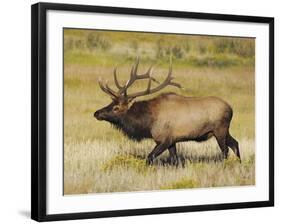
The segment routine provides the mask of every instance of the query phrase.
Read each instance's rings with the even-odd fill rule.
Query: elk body
[[[147,163],[151,164],[155,158],[167,149],[169,150],[171,164],[178,165],[178,158],[176,150],[176,143],[186,141],[204,141],[214,136],[216,139],[224,157],[227,159],[229,146],[240,160],[240,156],[238,142],[230,135],[229,130],[233,112],[231,106],[220,98],[214,97],[187,97],[171,93],[165,93],[151,99],[147,100],[132,102],[135,98],[157,92],[169,85],[175,86],[181,88],[179,84],[172,81],[172,65],[170,61],[169,73],[166,78],[161,84],[151,76],[151,68],[144,74],[138,76],[137,71],[139,59],[132,68],[130,78],[124,86],[121,86],[117,80],[116,69],[114,71],[114,79],[118,91],[115,91],[106,84],[99,80],[100,88],[112,98],[112,103],[105,107],[95,112],[94,115],[98,120],[104,120],[109,122],[115,127],[120,130],[131,139],[139,141],[146,138],[150,138],[154,140],[156,145],[147,158]],[[136,81],[141,79],[148,79],[148,85],[146,90],[137,93],[127,94],[127,89]],[[151,81],[159,83],[157,87],[151,88]]]

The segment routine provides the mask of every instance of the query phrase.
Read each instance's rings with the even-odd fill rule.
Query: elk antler
[[[119,97],[118,93],[117,93],[108,86],[107,82],[107,80],[105,85],[104,85],[101,78],[99,78],[98,82],[100,87],[102,90],[113,98],[119,98]]]
[[[161,84],[156,87],[152,89],[151,88],[151,82],[153,78],[152,78],[150,73],[148,73],[148,82],[147,89],[143,91],[135,93],[128,95],[127,94],[127,98],[135,98],[141,96],[152,94],[159,91],[169,85],[175,86],[179,88],[182,88],[180,84],[171,81],[175,78],[173,77],[172,76],[172,59],[170,56],[170,63],[169,70],[168,74],[166,78]]]
[[[168,76],[166,78],[161,84],[157,80],[151,76],[152,70],[152,66],[150,66],[150,67],[146,73],[139,75],[138,76],[137,71],[139,63],[139,58],[137,58],[135,65],[132,66],[129,80],[128,80],[124,86],[120,85],[120,84],[117,78],[117,68],[115,67],[113,72],[114,76],[114,80],[115,84],[118,89],[118,93],[110,88],[106,81],[105,86],[99,78],[99,83],[100,87],[103,91],[109,95],[114,98],[123,98],[127,100],[131,100],[137,97],[151,94],[159,91],[169,85],[175,86],[181,89],[181,85],[172,81],[173,77],[172,76],[172,60],[170,57],[170,63]],[[142,79],[148,79],[148,84],[146,90],[140,92],[134,93],[128,95],[127,93],[127,89],[136,81]],[[153,81],[159,84],[158,86],[152,89],[151,88],[151,81]]]

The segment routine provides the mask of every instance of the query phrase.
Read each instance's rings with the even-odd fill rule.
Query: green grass
[[[138,173],[145,174],[148,172],[153,172],[154,168],[146,165],[146,160],[141,158],[137,158],[131,155],[122,155],[122,154],[114,157],[110,160],[104,163],[101,169],[105,172],[109,172],[115,169],[121,168],[124,169],[135,169]]]
[[[153,34],[125,32],[114,32],[100,31],[82,30],[64,29],[64,47],[66,54],[65,62],[68,64],[93,65],[103,64],[112,66],[123,61],[133,61],[136,55],[141,55],[144,62],[156,61],[162,63],[166,63],[170,55],[177,59],[178,63],[184,66],[191,66],[200,67],[204,66],[211,67],[226,67],[240,65],[254,65],[255,45],[254,39],[217,37],[185,35],[175,35]]]
[[[154,35],[118,32],[102,32],[65,29],[64,79],[64,194],[135,191],[167,189],[190,188],[247,185],[255,185],[255,75],[253,50],[254,44],[254,39],[242,39],[194,36]],[[237,162],[232,152],[230,152],[230,159],[226,161],[221,161],[220,151],[214,139],[201,143],[190,142],[177,144],[178,151],[182,162],[179,167],[168,166],[165,162],[169,153],[165,152],[157,159],[152,167],[146,165],[145,159],[154,147],[154,142],[150,140],[135,142],[130,140],[106,122],[94,119],[92,113],[111,102],[110,98],[100,90],[97,81],[99,77],[109,81],[109,85],[113,86],[113,67],[117,66],[118,77],[124,84],[128,78],[131,66],[138,54],[140,58],[139,74],[145,72],[151,64],[154,64],[153,76],[162,81],[168,71],[169,63],[169,48],[174,48],[176,43],[178,49],[173,52],[173,75],[176,81],[181,83],[184,89],[179,89],[172,87],[168,87],[161,92],[172,91],[185,96],[217,96],[222,98],[232,106],[234,113],[230,129],[231,134],[239,141],[242,158],[242,163]],[[146,88],[146,82],[141,81],[133,87],[134,91]],[[159,48],[163,48],[164,55],[158,56]],[[140,99],[149,99],[159,94],[154,94]],[[97,40],[97,44],[92,43],[91,47],[86,43]]]
[[[228,67],[241,66],[245,65],[248,66],[255,63],[253,58],[241,58],[236,55],[226,54],[218,54],[216,55],[207,55],[203,56],[193,55],[189,55],[181,59],[177,59],[177,67],[216,67],[221,68]],[[65,55],[65,64],[72,64],[88,66],[98,65],[111,66],[116,66],[117,64],[121,65],[127,62],[131,64],[135,62],[135,57],[128,55],[124,55],[121,59],[119,54],[113,54],[109,56],[103,52],[99,52],[97,55],[91,52],[75,51],[71,51]],[[167,64],[167,60],[169,57],[158,59],[151,58],[148,56],[142,58],[142,62],[146,64],[152,63],[156,63],[162,65]]]
[[[171,183],[167,185],[160,187],[161,190],[178,189],[193,188],[199,187],[198,183],[195,181],[191,179],[185,178],[183,178],[179,180]]]

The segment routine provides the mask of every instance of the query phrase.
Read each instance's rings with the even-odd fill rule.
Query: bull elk
[[[120,130],[131,139],[138,141],[147,138],[151,138],[155,141],[156,145],[147,158],[147,164],[151,164],[155,158],[167,149],[169,150],[170,160],[173,165],[178,165],[178,159],[176,147],[176,143],[187,141],[195,141],[199,142],[207,140],[213,136],[215,137],[222,152],[223,158],[227,158],[230,147],[241,162],[238,142],[229,134],[229,128],[233,113],[231,106],[220,98],[210,96],[208,97],[187,97],[172,93],[164,93],[152,99],[132,102],[135,98],[155,93],[163,89],[169,85],[181,88],[180,84],[173,82],[172,71],[172,64],[171,60],[168,74],[164,81],[161,83],[151,76],[151,66],[145,74],[137,74],[139,59],[136,62],[132,67],[129,79],[125,85],[121,85],[117,78],[116,67],[114,70],[114,81],[118,90],[116,92],[100,79],[98,83],[102,91],[109,95],[113,101],[107,106],[95,112],[94,117],[99,120],[104,120],[109,122],[115,127]],[[144,79],[148,80],[147,88],[145,90],[129,94],[127,90],[138,80]],[[152,82],[159,83],[156,87],[152,88]]]

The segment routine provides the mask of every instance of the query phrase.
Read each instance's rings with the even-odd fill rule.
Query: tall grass
[[[64,179],[64,193],[68,194],[152,190],[165,190],[183,188],[214,187],[244,185],[255,185],[255,96],[254,43],[254,39],[208,37],[200,36],[182,36],[128,33],[120,32],[100,32],[94,31],[65,29],[64,34]],[[157,159],[152,167],[146,166],[145,159],[154,146],[154,141],[146,140],[139,143],[130,140],[106,122],[98,121],[91,116],[93,112],[111,102],[110,98],[101,91],[97,82],[99,76],[109,81],[109,85],[113,86],[113,67],[119,65],[117,70],[120,81],[125,83],[129,75],[132,64],[138,54],[141,58],[139,73],[144,72],[150,65],[154,64],[153,76],[162,81],[167,73],[169,64],[168,54],[173,54],[173,76],[185,88],[180,90],[172,87],[167,87],[163,92],[172,91],[185,96],[204,96],[211,95],[221,97],[232,106],[234,113],[230,129],[231,134],[239,141],[242,155],[242,165],[237,161],[231,151],[229,160],[222,162],[219,148],[214,139],[201,143],[190,142],[177,144],[180,157],[180,166],[176,168],[168,165],[167,161],[168,153],[166,152]],[[134,86],[134,90],[139,90],[145,88],[147,82],[140,82]],[[140,98],[149,99],[158,94]]]
[[[182,161],[179,167],[168,166],[165,162],[168,155],[165,153],[150,167],[145,164],[145,157],[150,151],[154,144],[149,141],[140,144],[128,141],[123,138],[123,145],[117,144],[115,140],[107,141],[99,140],[80,142],[69,142],[64,144],[66,148],[64,166],[65,166],[64,185],[64,193],[67,194],[109,192],[138,191],[149,190],[162,190],[192,188],[253,185],[255,182],[255,161],[254,142],[248,139],[244,139],[240,141],[243,159],[241,165],[235,158],[232,152],[228,160],[222,161],[219,153],[219,149],[215,141],[206,142],[201,144],[191,142],[180,146],[179,155]]]

